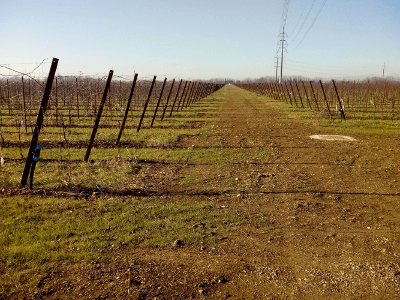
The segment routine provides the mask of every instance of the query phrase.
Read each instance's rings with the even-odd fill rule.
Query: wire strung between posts
[[[28,73],[24,73],[13,69],[4,65],[0,65],[0,67],[5,68],[21,75],[26,76],[30,78],[40,85],[40,86],[44,88],[44,85],[35,79],[34,77],[30,76],[30,74],[31,74],[35,71],[47,60],[52,57],[47,57],[49,58],[43,59],[41,63],[37,65],[37,67],[30,72]]]

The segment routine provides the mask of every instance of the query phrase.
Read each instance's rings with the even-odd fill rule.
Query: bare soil
[[[203,164],[174,165],[142,162],[142,181],[135,180],[131,188],[151,191],[166,201],[178,198],[188,198],[197,201],[205,199],[215,201],[220,208],[243,212],[261,221],[246,223],[230,235],[220,237],[220,242],[213,246],[174,245],[167,249],[112,250],[104,255],[118,259],[108,263],[60,262],[49,263],[48,272],[40,281],[34,293],[21,291],[15,298],[53,299],[328,299],[400,299],[400,184],[399,175],[400,157],[399,152],[400,138],[396,136],[361,134],[347,134],[357,141],[335,141],[310,139],[311,135],[333,133],[319,131],[310,125],[299,121],[292,115],[286,114],[271,103],[256,97],[249,99],[242,97],[240,90],[234,87],[226,87],[227,95],[219,122],[214,125],[207,139],[196,137],[186,137],[180,141],[180,147],[227,148],[238,153],[250,149],[256,149],[269,155],[268,161],[249,160],[223,167]],[[189,174],[196,174],[196,179],[189,187],[178,184],[177,179]],[[170,175],[167,179],[157,177],[163,172]]]

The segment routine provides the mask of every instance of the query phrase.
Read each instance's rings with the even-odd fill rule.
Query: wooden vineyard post
[[[33,161],[31,165],[29,180],[28,184],[29,188],[29,190],[32,190],[33,186],[34,171],[35,171],[36,164],[38,161],[40,157],[40,153],[41,147],[40,145],[37,145],[33,156]]]
[[[272,83],[272,84],[275,88],[276,89],[276,93],[277,93],[280,100],[280,101],[285,102],[286,102],[286,99],[284,95],[281,91],[281,87],[280,87],[279,83]]]
[[[329,106],[328,101],[327,101],[325,92],[323,86],[321,79],[319,82],[321,87],[324,98],[325,103],[326,103],[327,108],[330,118],[330,120],[333,120],[332,117]]]
[[[182,84],[182,80],[183,82],[182,78],[181,80],[177,90],[173,104],[171,109],[169,117],[170,116],[171,118],[173,110],[176,103],[177,99],[179,95],[180,88]]]
[[[191,105],[197,102],[197,100],[201,92],[204,85],[203,83],[199,82],[197,85],[196,89],[192,96],[192,97],[187,104],[187,106]]]
[[[80,117],[79,102],[79,93],[78,82],[78,78],[76,78],[76,95],[77,111],[77,116],[79,120]]]
[[[200,83],[200,85],[197,92],[196,93],[192,101],[191,100],[191,104],[193,104],[197,102],[201,97],[203,91],[206,85],[206,83]]]
[[[352,95],[353,93],[352,102],[352,112],[354,112],[354,105],[355,91],[355,79],[353,83],[353,88],[352,93],[353,91]]]
[[[179,107],[182,101],[183,95],[184,97],[187,92],[187,89],[186,88],[188,85],[187,86],[188,82],[189,82],[189,87],[191,82],[188,81],[187,82],[186,80],[185,85],[183,88],[182,94],[180,98],[179,99],[178,106],[177,104],[176,111],[180,110],[179,109]],[[172,116],[172,109],[171,112],[170,116]]]
[[[381,104],[381,119],[383,119],[384,102],[385,100],[386,84],[386,80],[384,81],[383,96]]]
[[[291,105],[293,106],[293,105],[290,93],[287,83],[285,82],[286,91],[288,95],[290,102]]]
[[[185,97],[185,101],[182,103],[181,110],[182,111],[185,106],[186,109],[196,89],[197,83],[198,82],[193,82],[192,87],[189,92],[186,98]]]
[[[296,98],[293,88],[291,81],[289,84],[290,84],[291,91],[293,96],[296,107],[298,107]]]
[[[369,94],[370,82],[368,79],[368,83],[365,99],[365,111],[367,114],[368,110],[368,102]]]
[[[332,83],[334,88],[335,94],[336,92],[337,99],[339,106],[342,115],[344,120],[346,120],[346,119],[343,106],[342,107],[342,102],[339,96],[334,80],[332,80]]]
[[[342,81],[342,85],[341,94],[340,98],[343,99],[344,89],[344,81]]]
[[[307,92],[304,82],[302,80],[302,85],[305,92],[306,99],[309,106],[310,110],[312,110],[311,102],[310,102]]]
[[[24,119],[24,124],[26,133],[27,133],[27,129],[26,114],[26,101],[25,92],[23,76],[22,75],[21,81],[22,79],[22,89],[23,103]]]
[[[280,100],[280,98],[279,98],[277,93],[276,92],[275,88],[273,84],[269,84],[268,86],[271,92],[272,98],[275,100]]]
[[[2,105],[4,101],[2,101],[3,99],[3,95],[1,89],[1,83],[0,86],[0,129],[2,125]]]
[[[199,84],[198,82],[195,82],[188,98],[186,102],[185,108],[187,108],[191,103],[191,102],[197,91]],[[181,111],[183,109],[183,105],[182,107]]]
[[[302,99],[299,88],[298,87],[297,81],[296,83],[295,81],[296,88],[298,92],[301,104],[302,108],[304,108],[303,102]]]
[[[52,85],[57,67],[58,63],[58,58],[53,58],[50,70],[42,100],[39,110],[36,123],[28,153],[26,162],[21,181],[20,188],[26,185],[33,159],[34,152],[36,149],[37,144],[41,127],[42,127],[44,116],[47,106],[51,91]]]
[[[161,101],[164,89],[166,84],[167,78],[165,77],[161,90],[159,97],[154,113],[150,127],[152,128],[154,123],[154,121],[156,117],[157,112]]]
[[[193,88],[192,83],[190,80],[189,84],[188,88],[187,88],[185,96],[181,98],[181,101],[179,103],[176,111],[179,111],[180,106],[181,107],[181,111],[182,111],[184,103],[188,97],[190,93],[192,88]],[[180,105],[182,102],[182,106]]]
[[[11,116],[11,105],[10,90],[9,85],[9,81],[7,78],[7,94],[8,104],[9,112],[9,116]]]
[[[283,84],[281,83],[277,83],[278,88],[281,94],[282,94],[282,98],[284,99],[285,103],[289,103],[288,102],[285,91],[284,92]]]
[[[84,159],[85,162],[87,162],[89,158],[91,150],[92,149],[95,137],[102,114],[104,105],[107,99],[107,96],[111,82],[111,81],[113,74],[113,70],[110,70],[103,95],[99,108],[95,122],[91,136],[87,150]]]
[[[142,114],[137,128],[137,132],[139,132],[141,127],[141,125],[143,121],[148,104],[150,100],[153,88],[155,84],[156,78],[156,76],[154,76],[152,84],[150,88],[148,96],[146,102],[145,101],[144,106]]]
[[[116,141],[116,145],[118,145],[123,132],[125,126],[126,120],[128,116],[129,111],[131,102],[135,88],[137,80],[138,75],[136,72],[134,78],[132,85],[126,108],[124,116],[119,133],[119,134]]]
[[[279,100],[277,96],[276,92],[273,85],[272,84],[268,84],[267,89],[268,87],[270,97],[275,100]]]
[[[57,100],[58,95],[58,91],[57,78],[55,78],[55,84],[56,82],[55,89],[55,100],[56,104],[55,102],[56,114],[56,126],[58,126],[58,98]]]
[[[170,89],[168,96],[166,100],[166,102],[164,106],[163,112],[160,120],[162,121],[164,118],[165,114],[168,104],[170,97],[172,93],[173,88],[175,81],[175,79],[173,79]]]
[[[186,106],[186,107],[190,107],[188,106],[192,105],[193,101],[194,100],[201,85],[201,83],[200,82],[196,82],[191,96],[189,100],[187,101]]]
[[[317,98],[316,98],[314,90],[312,84],[312,83],[310,80],[310,85],[313,97],[316,104],[317,110],[318,111],[319,111],[319,107]]]

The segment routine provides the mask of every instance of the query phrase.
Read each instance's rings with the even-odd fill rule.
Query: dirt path
[[[263,231],[253,227],[248,228],[240,238],[237,248],[245,258],[247,268],[234,274],[232,280],[219,289],[228,292],[234,299],[288,296],[294,298],[337,298],[359,297],[386,298],[399,297],[400,268],[399,251],[399,173],[399,139],[395,137],[361,135],[353,136],[357,142],[335,141],[322,141],[309,138],[312,134],[323,134],[304,124],[293,120],[266,102],[252,97],[244,100],[238,89],[230,88],[227,93],[226,106],[219,122],[214,130],[223,146],[237,149],[249,147],[261,149],[271,154],[267,162],[252,161],[230,168],[229,173],[238,180],[239,201],[234,204],[254,214],[258,214],[269,223],[270,230]],[[233,205],[231,200],[225,205]]]
[[[126,264],[101,264],[85,271],[79,266],[69,268],[68,272],[60,271],[57,283],[49,274],[48,281],[60,286],[67,281],[71,286],[41,296],[59,298],[62,292],[70,292],[77,297],[152,299],[339,299],[377,298],[394,299],[400,297],[400,216],[399,150],[400,138],[391,136],[353,135],[355,142],[313,140],[309,136],[315,134],[324,134],[286,114],[271,103],[231,86],[224,87],[225,99],[219,118],[206,139],[192,137],[181,140],[181,147],[207,148],[217,151],[229,149],[237,154],[239,163],[217,166],[213,165],[189,164],[184,168],[176,169],[176,178],[195,173],[196,180],[188,187],[179,186],[174,182],[163,185],[163,189],[180,195],[165,196],[167,200],[172,197],[193,197],[193,201],[204,199],[213,200],[222,209],[236,210],[248,216],[249,221],[213,247],[187,247],[159,250],[138,250],[133,253],[119,253],[119,257],[126,259]],[[86,287],[79,290],[73,287],[76,278]],[[248,153],[254,154],[254,158],[248,158]]]

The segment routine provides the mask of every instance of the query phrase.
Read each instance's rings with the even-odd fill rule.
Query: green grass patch
[[[159,198],[114,198],[89,200],[30,197],[15,196],[0,200],[0,213],[1,217],[0,228],[0,261],[4,262],[9,266],[18,266],[28,263],[39,264],[48,261],[71,259],[76,260],[101,260],[103,251],[115,249],[121,249],[140,246],[147,247],[169,247],[174,240],[180,239],[186,244],[212,244],[217,242],[217,237],[226,234],[241,222],[241,217],[236,213],[226,210],[220,210],[211,202],[180,199],[166,202]],[[198,229],[192,226],[202,222],[206,228]]]

